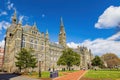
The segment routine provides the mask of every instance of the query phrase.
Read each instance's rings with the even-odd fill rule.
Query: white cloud
[[[46,17],[45,16],[45,14],[42,14],[42,18]]]
[[[116,7],[115,6],[111,6],[107,8],[104,12],[99,18],[97,24],[96,22],[95,27],[100,29],[104,28],[108,29],[106,28],[120,27],[120,6]]]
[[[4,29],[8,29],[6,28],[10,26],[10,23],[5,21],[1,21],[0,24],[0,30]]]
[[[6,11],[2,11],[0,14],[0,16],[5,15],[7,15],[7,12]]]
[[[90,40],[85,40],[84,42],[80,43],[76,43],[72,42],[67,44],[69,47],[74,48],[76,48],[79,44],[79,46],[83,46],[83,45],[89,48],[90,50],[91,48],[91,52],[92,51],[94,55],[101,55],[105,53],[111,52],[114,53],[120,57],[120,41],[116,41],[116,38],[117,40],[119,35],[120,37],[120,32],[118,32],[118,33],[106,39],[99,38],[92,41]]]
[[[15,10],[14,3],[11,3],[10,0],[8,0],[7,5],[8,10]]]
[[[120,41],[120,32],[118,32],[118,33],[108,38],[108,40]]]
[[[71,43],[67,43],[67,45],[71,48],[76,48],[81,44],[79,43],[69,42]]]
[[[3,40],[1,41],[0,42],[0,47],[4,48],[5,41]]]

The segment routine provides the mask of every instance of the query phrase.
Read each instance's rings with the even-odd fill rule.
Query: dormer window
[[[37,34],[37,32],[33,31],[32,30],[32,34]]]

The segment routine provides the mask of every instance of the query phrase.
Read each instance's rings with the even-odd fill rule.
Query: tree
[[[35,68],[36,66],[37,61],[35,57],[33,56],[35,55],[32,55],[33,50],[29,49],[31,50],[27,50],[24,48],[23,47],[19,53],[18,53],[16,57],[17,61],[15,63],[18,68],[19,68],[19,69],[21,73],[21,69],[25,69],[26,70],[28,68]]]
[[[74,65],[79,66],[80,64],[80,55],[73,51],[72,49],[68,48],[69,49],[65,49],[63,52],[63,54],[62,54],[57,62],[57,65],[67,65],[67,66],[70,71],[70,67],[72,67]]]
[[[118,56],[113,53],[107,53],[103,55],[102,56],[101,58],[107,63],[107,67],[110,68],[114,68],[119,65],[120,65],[120,59],[117,57]]]
[[[95,56],[95,57],[92,61],[92,65],[95,66],[103,67],[101,66],[103,66],[103,62],[99,56]]]

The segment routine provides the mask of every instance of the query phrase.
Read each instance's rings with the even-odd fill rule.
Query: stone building
[[[1,46],[0,48],[0,69],[2,69],[4,57],[4,50]]]
[[[31,26],[26,24],[26,25],[22,27],[22,23],[19,21],[17,21],[16,10],[15,13],[13,15],[12,20],[12,24],[7,28],[5,42],[5,52],[4,69],[7,70],[9,72],[13,72],[17,69],[15,65],[15,61],[16,61],[15,57],[17,53],[22,49],[20,48],[25,48],[29,49],[30,48],[34,49],[35,52],[33,53],[36,57],[41,63],[42,70],[48,70],[49,68],[53,68],[53,67],[57,69],[58,68],[59,68],[56,63],[59,58],[62,54],[62,51],[67,47],[66,44],[66,33],[64,27],[63,21],[61,17],[60,24],[60,29],[59,38],[59,42],[58,44],[54,42],[50,42],[49,39],[49,34],[47,30],[46,33],[45,33],[38,31],[36,23],[35,22],[33,26]],[[37,67],[36,69],[38,69]]]

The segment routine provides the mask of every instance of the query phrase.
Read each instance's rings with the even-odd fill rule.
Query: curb
[[[76,80],[80,80],[88,71],[86,71]]]

